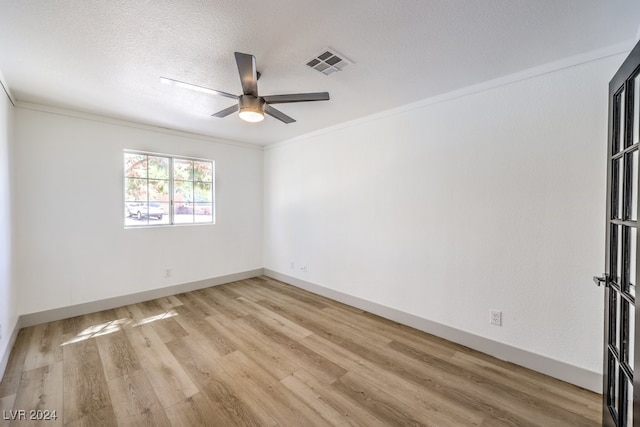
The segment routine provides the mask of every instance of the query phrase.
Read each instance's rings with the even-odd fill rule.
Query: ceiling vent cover
[[[326,75],[329,75],[335,72],[343,70],[347,66],[354,63],[349,60],[343,55],[330,48],[325,48],[312,58],[306,61],[306,65]]]

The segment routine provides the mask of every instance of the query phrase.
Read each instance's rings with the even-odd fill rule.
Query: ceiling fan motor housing
[[[262,98],[251,95],[241,95],[239,98],[239,114],[242,119],[246,121],[252,122],[256,122],[260,121],[264,119],[265,102]]]
[[[262,98],[249,95],[240,95],[239,100],[239,111],[253,111],[259,113],[264,113],[264,106],[265,102]]]

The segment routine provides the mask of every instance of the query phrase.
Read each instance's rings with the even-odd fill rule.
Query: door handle
[[[605,287],[608,286],[609,279],[609,275],[605,273],[601,276],[593,276],[593,280],[596,285],[599,286],[604,285]]]

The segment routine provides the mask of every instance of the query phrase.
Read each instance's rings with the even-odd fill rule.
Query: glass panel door
[[[640,43],[632,52],[610,83],[609,92],[609,136],[607,160],[607,181],[606,274],[604,279],[607,285],[605,292],[605,316],[603,406],[603,425],[619,427],[634,426],[634,410],[640,402],[634,395],[639,386],[637,380],[634,382],[635,363],[638,358],[635,354],[636,328],[636,311],[635,298],[636,294],[638,246],[638,205],[640,138]]]

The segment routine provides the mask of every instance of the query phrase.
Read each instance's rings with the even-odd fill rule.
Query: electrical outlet
[[[290,262],[290,267],[292,270],[295,269],[295,262],[293,261]]]
[[[168,268],[170,269],[165,269],[165,278],[171,278],[172,276],[172,269]]]
[[[305,265],[303,266],[301,266],[300,269],[301,271],[306,272],[307,272],[307,266]]]
[[[491,309],[490,312],[490,324],[493,325],[498,326],[502,326],[502,312],[498,310],[495,310]]]

